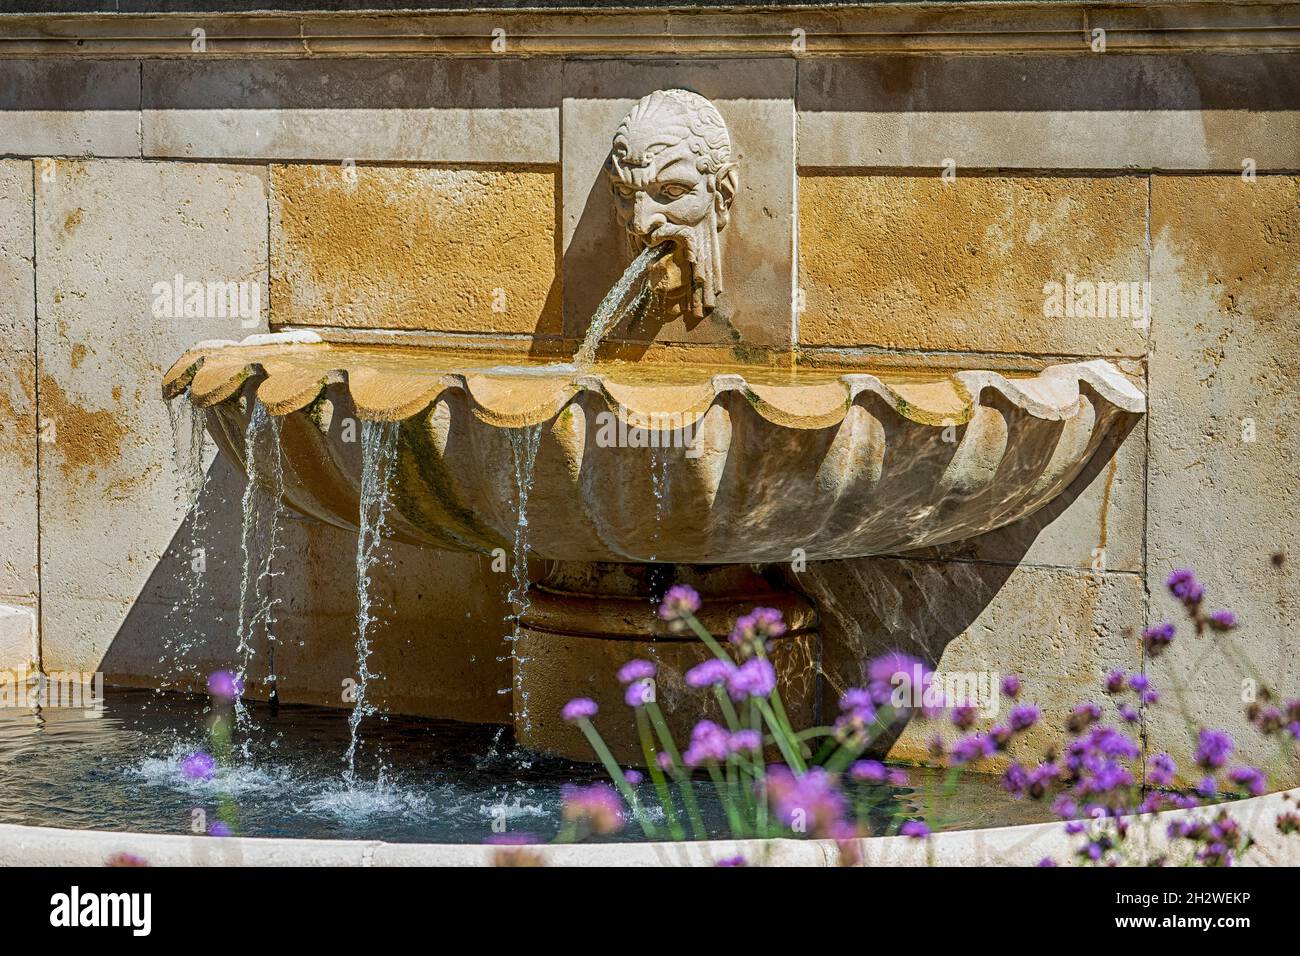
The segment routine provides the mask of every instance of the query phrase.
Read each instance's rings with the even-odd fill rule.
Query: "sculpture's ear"
[[[724,227],[729,218],[729,210],[738,190],[738,167],[736,163],[726,163],[715,175],[715,183],[716,187],[715,200],[717,207],[719,228]]]

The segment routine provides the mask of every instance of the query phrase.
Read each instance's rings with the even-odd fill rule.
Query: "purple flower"
[[[875,760],[860,760],[853,763],[849,768],[849,774],[852,779],[862,782],[874,784],[880,784],[885,782],[887,778],[887,769],[882,762]]]
[[[1143,647],[1151,658],[1158,657],[1173,640],[1175,636],[1175,628],[1173,624],[1168,622],[1162,622],[1145,629],[1142,634]]]
[[[1106,692],[1110,694],[1116,694],[1122,692],[1125,686],[1127,678],[1126,671],[1119,669],[1111,672],[1106,678],[1105,687]]]
[[[887,780],[890,785],[896,787],[906,787],[909,783],[909,777],[906,771],[899,769],[890,769]]]
[[[850,688],[841,697],[839,703],[840,710],[845,714],[865,724],[873,724],[876,719],[876,704],[870,691],[859,688]]]
[[[641,681],[652,678],[656,675],[656,667],[652,662],[639,659],[633,659],[624,664],[617,673],[617,677],[620,683],[626,684],[636,681]]]
[[[1177,770],[1176,763],[1169,754],[1162,752],[1149,756],[1147,763],[1147,779],[1154,787],[1168,787],[1173,783]]]
[[[738,619],[729,636],[729,641],[740,648],[744,657],[764,652],[769,649],[769,641],[786,633],[787,627],[780,612],[772,608],[759,607]]]
[[[671,771],[673,768],[673,761],[671,755],[664,751],[660,751],[656,756],[656,761],[660,768],[665,771]]]
[[[639,771],[635,769],[628,769],[623,772],[624,779],[629,785],[634,787],[638,786],[643,782],[644,778],[643,774]]]
[[[1021,732],[1030,728],[1037,723],[1041,715],[1039,709],[1033,705],[1022,705],[1014,708],[1009,715],[1008,722],[1012,731]]]
[[[1003,776],[1002,785],[1007,792],[1017,797],[1022,796],[1028,787],[1030,780],[1029,775],[1018,762],[1013,761],[1008,767]]]
[[[1037,862],[1036,866],[1040,868],[1048,868],[1057,867],[1058,865],[1055,860],[1049,857],[1044,857]]]
[[[574,698],[567,703],[562,710],[561,715],[566,722],[572,723],[582,719],[590,718],[596,715],[598,708],[595,702],[589,698]]]
[[[612,787],[604,783],[595,783],[587,786],[565,785],[560,789],[563,801],[563,819],[567,822],[584,825],[596,834],[607,835],[619,832],[625,824],[624,806],[621,798]]]
[[[515,831],[488,834],[484,842],[489,845],[500,846],[527,846],[540,844],[541,840],[536,834],[526,831]]]
[[[714,866],[722,868],[741,867],[747,866],[747,862],[745,858],[739,854],[735,856],[723,858],[715,862]]]
[[[834,778],[821,767],[814,767],[797,776],[785,765],[775,765],[768,768],[766,780],[768,797],[778,818],[786,826],[800,832],[805,830],[815,837],[833,836],[841,830],[846,803],[836,786]]]
[[[666,592],[662,603],[659,609],[659,615],[665,621],[670,623],[682,620],[689,615],[693,616],[701,608],[701,601],[698,593],[688,585],[679,584],[671,586]]]
[[[689,669],[685,675],[685,680],[688,685],[694,688],[702,688],[725,683],[735,666],[718,658],[711,658]]]
[[[1197,785],[1196,790],[1199,795],[1207,799],[1212,798],[1216,795],[1217,789],[1217,784],[1213,775],[1205,775]]]
[[[1067,721],[1067,728],[1071,734],[1079,734],[1101,718],[1102,711],[1099,705],[1092,701],[1086,701],[1076,705]]]
[[[899,835],[915,839],[924,839],[929,836],[931,832],[929,827],[922,821],[916,820],[910,820],[903,823],[899,830]]]
[[[243,689],[243,684],[232,672],[224,670],[212,672],[208,679],[207,688],[210,695],[223,699],[232,700],[242,695]]]
[[[1221,609],[1213,612],[1209,617],[1208,622],[1213,629],[1219,631],[1228,631],[1236,628],[1239,622],[1237,616],[1233,611],[1225,609]]]
[[[1167,581],[1167,587],[1173,595],[1189,607],[1196,607],[1204,597],[1204,588],[1197,579],[1193,571],[1189,569],[1178,569],[1171,573]]]
[[[217,762],[212,756],[204,752],[200,751],[191,754],[184,758],[180,765],[180,771],[183,776],[192,780],[209,780],[215,775],[217,768]]]
[[[991,755],[996,752],[996,743],[986,734],[975,734],[970,736],[959,739],[952,747],[950,760],[953,765],[962,765]]]
[[[1138,710],[1126,703],[1119,705],[1118,710],[1120,717],[1125,721],[1129,723],[1137,723],[1140,719],[1140,714]]]
[[[1129,686],[1134,690],[1140,692],[1147,690],[1150,686],[1150,680],[1145,674],[1134,674],[1129,677]]]
[[[1258,768],[1249,766],[1239,766],[1231,769],[1227,775],[1230,781],[1253,796],[1260,796],[1266,791],[1266,776],[1263,771]]]
[[[720,762],[726,759],[731,736],[720,726],[710,720],[700,720],[692,730],[690,743],[683,754],[683,760],[689,767],[696,767],[708,762]]]
[[[655,686],[652,678],[638,679],[625,688],[624,701],[630,707],[639,708],[655,700]]]
[[[756,730],[740,730],[730,735],[727,744],[727,751],[734,755],[760,752],[762,745],[762,734]]]
[[[208,828],[207,835],[214,837],[229,837],[233,834],[231,828],[224,822],[219,820],[211,823]]]
[[[1195,753],[1195,760],[1197,764],[1207,769],[1217,769],[1223,766],[1235,748],[1232,738],[1225,731],[1201,729],[1198,736],[1198,746]]]
[[[1001,684],[1001,693],[1008,698],[1015,699],[1019,694],[1021,690],[1021,680],[1017,675],[1011,674],[1003,677]]]
[[[728,675],[728,691],[733,700],[742,701],[748,697],[768,697],[776,686],[776,676],[772,663],[765,658],[752,657]]]
[[[954,726],[963,731],[970,729],[976,723],[978,716],[978,709],[972,704],[962,704],[954,707],[951,712],[950,719]]]

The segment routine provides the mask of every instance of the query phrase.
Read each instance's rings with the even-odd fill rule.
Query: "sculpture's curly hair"
[[[611,161],[616,170],[631,153],[630,131],[650,120],[660,137],[646,146],[643,155],[633,158],[633,165],[640,165],[661,150],[687,139],[691,151],[699,157],[697,163],[699,171],[706,174],[715,174],[731,162],[731,146],[729,132],[720,114],[708,100],[696,93],[681,89],[658,90],[640,99],[619,125],[613,139]]]

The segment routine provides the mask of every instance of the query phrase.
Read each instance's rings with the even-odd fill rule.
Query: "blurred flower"
[[[181,761],[180,771],[183,776],[192,780],[209,780],[216,774],[217,764],[215,758],[203,751],[190,754]]]
[[[770,641],[785,634],[787,630],[780,611],[770,608],[759,607],[738,619],[729,636],[729,641],[739,647],[743,658],[770,651]]]
[[[603,783],[595,783],[587,786],[568,785],[562,786],[561,793],[564,802],[562,814],[566,822],[583,825],[595,834],[607,835],[619,832],[625,825],[624,803],[613,787]]]
[[[655,686],[652,678],[642,678],[631,683],[625,688],[624,701],[630,707],[639,708],[655,700]]]
[[[1167,581],[1167,586],[1172,594],[1190,608],[1197,606],[1204,597],[1204,588],[1200,583],[1191,569],[1178,569],[1171,573]]]
[[[1140,712],[1129,704],[1125,703],[1119,705],[1118,710],[1120,717],[1128,723],[1137,723],[1140,719]]]
[[[1039,709],[1033,705],[1022,705],[1014,708],[1009,715],[1008,722],[1012,731],[1021,732],[1030,728],[1037,723],[1041,715]]]
[[[1173,624],[1168,622],[1162,622],[1145,629],[1142,634],[1142,642],[1147,655],[1152,658],[1158,657],[1169,645],[1175,637],[1175,628]]]
[[[762,747],[762,734],[756,730],[740,730],[730,735],[727,745],[728,752],[735,755],[741,755],[747,753],[758,753]]]
[[[730,736],[726,730],[710,720],[701,720],[692,729],[691,740],[683,754],[683,760],[689,767],[697,767],[708,762],[722,762],[727,758]]]
[[[727,681],[728,691],[733,700],[742,701],[748,697],[768,697],[776,686],[776,675],[772,663],[765,658],[753,657],[746,661],[728,675]]]
[[[737,855],[720,859],[714,863],[715,867],[729,868],[734,867],[744,867],[748,865],[746,860],[742,855]]]
[[[1195,760],[1197,764],[1207,769],[1217,769],[1223,766],[1235,748],[1232,738],[1225,731],[1201,729],[1198,736],[1198,746],[1195,753]]]
[[[1110,694],[1118,694],[1124,690],[1127,678],[1127,673],[1123,670],[1114,670],[1106,677],[1105,688],[1106,692]]]
[[[232,832],[229,826],[223,821],[218,820],[211,823],[206,831],[208,835],[214,837],[228,837],[232,836]]]
[[[884,783],[887,777],[887,771],[885,766],[882,762],[875,760],[861,760],[853,763],[849,768],[849,775],[852,779],[862,782],[877,784]]]
[[[923,839],[929,836],[931,832],[929,827],[923,821],[915,820],[910,820],[903,823],[899,830],[899,834],[905,837],[916,839]]]
[[[1258,768],[1250,766],[1239,766],[1231,769],[1227,775],[1229,780],[1241,789],[1254,796],[1261,796],[1266,790],[1266,774]]]
[[[1208,620],[1209,625],[1215,630],[1225,632],[1236,628],[1239,622],[1237,616],[1233,611],[1225,609],[1215,610],[1209,617]]]
[[[698,593],[688,585],[680,584],[671,586],[666,592],[662,603],[659,609],[659,614],[662,619],[670,623],[682,620],[688,615],[694,615],[701,608],[701,601]]]
[[[1021,679],[1016,675],[1012,674],[1004,676],[1001,682],[1001,693],[1008,698],[1015,699],[1019,695],[1022,686]]]
[[[124,851],[112,854],[105,862],[105,866],[110,867],[148,867],[150,865],[146,859],[140,856]]]
[[[701,688],[725,683],[735,669],[734,665],[717,658],[711,658],[689,669],[685,675],[685,680],[688,685],[695,688]]]
[[[232,672],[224,670],[220,670],[212,673],[208,678],[207,687],[209,694],[215,697],[229,700],[241,696],[243,691],[243,684]]]
[[[635,769],[628,769],[623,772],[624,779],[630,786],[634,787],[638,786],[643,782],[644,778],[643,774],[639,771]]]
[[[1081,733],[1102,717],[1101,707],[1093,701],[1086,701],[1076,705],[1067,721],[1066,725],[1069,732],[1076,735]]]
[[[1147,779],[1154,787],[1168,787],[1173,783],[1177,770],[1176,763],[1168,753],[1160,752],[1150,756],[1147,761]]]
[[[617,673],[617,677],[620,683],[627,684],[631,682],[649,679],[654,677],[656,673],[656,667],[652,662],[639,659],[633,659],[624,664]]]
[[[798,832],[805,831],[816,837],[830,836],[837,832],[846,808],[846,802],[837,788],[833,777],[823,767],[814,767],[797,776],[785,765],[772,765],[768,770],[766,782],[768,797],[778,818],[786,826]]]
[[[954,726],[961,730],[967,730],[975,724],[978,718],[978,709],[972,704],[961,704],[952,708],[950,719]]]
[[[1048,868],[1057,867],[1058,865],[1055,860],[1049,857],[1044,857],[1037,862],[1036,866],[1040,868]]]
[[[575,722],[580,719],[593,717],[598,712],[598,708],[594,701],[589,698],[574,698],[567,703],[562,710],[561,715],[566,722]]]

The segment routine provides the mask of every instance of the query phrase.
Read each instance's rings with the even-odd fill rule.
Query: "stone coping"
[[[985,389],[992,390],[1036,418],[1057,421],[1073,416],[1084,383],[1116,407],[1135,415],[1145,411],[1145,395],[1109,362],[1101,359],[1051,366],[1029,377],[984,370],[883,371],[878,375],[845,370],[799,368],[783,370],[599,363],[589,369],[553,362],[512,363],[511,358],[438,349],[334,344],[309,331],[255,335],[241,342],[204,341],[185,353],[164,376],[163,395],[170,400],[188,390],[193,403],[206,408],[232,398],[249,378],[263,374],[257,395],[273,415],[289,414],[313,403],[328,385],[346,382],[361,418],[395,422],[421,413],[449,389],[460,389],[472,397],[476,416],[485,423],[511,429],[551,420],[581,391],[599,392],[624,420],[637,427],[653,427],[658,416],[694,421],[705,415],[720,395],[738,390],[770,424],[790,428],[823,428],[838,424],[861,393],[874,393],[903,418],[924,425],[960,425],[970,421]]]
[[[0,18],[0,56],[193,57],[194,27],[205,32],[205,56],[335,56],[432,54],[448,56],[606,56],[610,55],[823,56],[868,53],[985,53],[1090,52],[1093,29],[1105,29],[1107,52],[1268,51],[1300,49],[1300,4],[1243,0],[1234,2],[1074,2],[893,3],[801,7],[739,6],[716,10],[673,7],[595,10],[578,8],[308,13],[158,13],[10,14]]]
[[[0,866],[97,866],[118,853],[132,853],[157,866],[478,866],[490,864],[498,848],[476,844],[427,844],[372,841],[271,838],[222,838],[65,829],[4,824],[0,826]],[[869,866],[1029,866],[1048,856],[1066,865],[1076,843],[1057,822],[940,833],[924,841],[892,836],[855,841],[863,863]],[[551,866],[707,866],[736,855],[770,866],[830,866],[840,862],[840,849],[833,840],[768,840],[546,845],[532,848]],[[1252,865],[1292,866],[1300,864],[1300,839],[1279,834],[1274,824],[1277,814],[1296,807],[1299,789],[1223,804],[1257,841],[1245,862]],[[1217,808],[1172,811],[1130,817],[1131,841],[1145,851],[1158,852],[1167,845],[1165,828],[1171,820],[1217,813]]]

